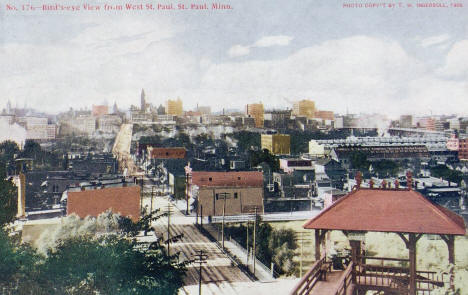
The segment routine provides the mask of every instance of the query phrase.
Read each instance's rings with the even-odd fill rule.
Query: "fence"
[[[203,224],[202,228],[199,224],[197,227],[200,231],[212,241],[214,241],[221,250],[230,257],[231,260],[235,261],[238,265],[243,271],[247,271],[251,277],[255,277],[257,279],[266,280],[270,280],[275,278],[279,276],[279,274],[273,270],[273,271],[262,263],[262,262],[255,258],[255,264],[256,270],[254,275],[253,268],[253,257],[252,253],[250,253],[242,246],[236,241],[230,237],[225,236],[225,246],[223,250],[222,243],[222,235],[218,228],[213,224]],[[249,262],[247,264],[247,258]]]

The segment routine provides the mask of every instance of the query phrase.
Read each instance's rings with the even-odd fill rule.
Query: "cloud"
[[[408,55],[405,51],[397,42],[362,36],[355,36],[349,38],[327,41],[315,46],[304,48],[281,60],[258,60],[220,64],[214,64],[204,75],[202,80],[204,88],[227,93],[232,101],[237,103],[240,108],[244,104],[255,99],[264,99],[268,101],[268,105],[279,105],[284,102],[283,97],[293,100],[308,98],[315,100],[320,108],[344,112],[347,104],[352,111],[358,112],[362,110],[371,111],[387,111],[392,108],[397,113],[405,94],[408,82],[423,74],[426,69],[419,61]]]
[[[198,65],[195,59],[169,40],[178,32],[177,28],[158,18],[149,18],[137,20],[119,17],[118,22],[115,18],[102,16],[98,25],[84,19],[83,24],[86,29],[68,40],[46,44],[24,44],[10,43],[0,47],[0,87],[5,95],[3,99],[26,100],[28,105],[52,112],[67,109],[71,102],[73,107],[84,107],[105,99],[111,102],[117,101],[120,106],[128,106],[136,100],[142,87],[162,101],[174,91],[183,87],[191,87],[196,81],[193,74]]]
[[[440,45],[450,40],[451,36],[448,34],[443,34],[441,35],[433,36],[428,38],[422,39],[420,42],[421,46],[424,47],[428,47],[436,45]]]
[[[284,46],[288,46],[293,39],[294,38],[289,36],[283,35],[275,35],[273,36],[265,36],[258,40],[254,43],[250,45],[242,45],[238,44],[233,46],[228,50],[227,54],[231,57],[235,57],[244,56],[250,54],[251,48],[260,47]]]
[[[231,57],[236,57],[248,55],[250,52],[250,48],[249,46],[235,45],[228,50],[228,55]]]
[[[455,43],[451,48],[447,54],[445,61],[445,65],[439,71],[440,74],[447,76],[454,76],[463,79],[467,80],[468,70],[468,40],[462,40]]]
[[[290,43],[293,39],[293,37],[282,35],[276,35],[274,36],[267,36],[260,39],[254,43],[255,48],[256,47],[262,47],[281,46],[286,46],[290,44]]]

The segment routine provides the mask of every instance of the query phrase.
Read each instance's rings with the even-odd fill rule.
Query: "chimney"
[[[360,171],[359,170],[356,174],[355,178],[356,182],[356,189],[360,189],[362,181],[362,175]]]
[[[387,187],[387,181],[385,180],[383,180],[381,184],[381,188],[386,189]]]
[[[406,174],[407,182],[407,186],[408,190],[412,190],[412,172],[410,171],[409,170]]]

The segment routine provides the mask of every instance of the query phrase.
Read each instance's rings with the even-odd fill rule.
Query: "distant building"
[[[72,127],[78,131],[78,132],[88,134],[88,135],[93,134],[96,130],[96,121],[95,117],[91,116],[89,116],[83,115],[85,116],[80,116],[76,118],[72,121]]]
[[[417,122],[417,126],[418,128],[422,128],[428,130],[434,131],[436,130],[435,125],[436,120],[434,118],[428,117],[422,117],[424,118],[420,118]]]
[[[333,121],[334,119],[334,113],[332,111],[328,111],[319,110],[315,111],[315,115],[314,118],[319,119],[321,119],[327,121]]]
[[[312,160],[306,159],[286,158],[282,159],[280,159],[280,167],[284,172],[289,173],[290,173],[296,170],[313,170]]]
[[[197,112],[201,114],[202,115],[210,115],[211,113],[211,107],[209,106],[197,106],[196,111]]]
[[[411,128],[413,125],[413,119],[412,115],[401,115],[400,117],[399,124],[401,128]]]
[[[459,140],[459,146],[458,155],[459,159],[464,161],[468,161],[468,138],[464,138]]]
[[[145,113],[147,108],[146,99],[146,95],[144,89],[142,89],[141,94],[140,108],[141,112]]]
[[[255,123],[255,127],[259,128],[263,128],[264,124],[264,110],[263,105],[262,103],[259,103],[255,104],[248,104],[246,107],[246,114],[251,117],[254,118]]]
[[[148,146],[148,153],[151,159],[181,159],[185,158],[186,154],[186,149],[182,147],[166,148],[161,148]]]
[[[270,151],[272,154],[279,155],[289,155],[290,153],[290,137],[289,135],[281,134],[262,134],[261,137],[261,145],[262,149],[266,149]]]
[[[309,143],[309,154],[310,156],[320,158],[325,156],[325,150],[324,145],[319,144],[318,141],[314,140],[310,140]]]
[[[109,109],[107,105],[93,105],[92,108],[92,115],[96,117],[107,115],[109,113]]]
[[[451,138],[447,140],[447,144],[446,146],[448,150],[454,151],[458,151],[459,149],[459,140],[455,134],[452,134]]]
[[[103,115],[97,119],[97,130],[106,133],[117,133],[120,129],[120,127],[122,123],[122,118],[117,115]]]
[[[183,104],[182,100],[178,99],[176,100],[167,100],[166,102],[166,106],[165,110],[167,115],[182,116],[183,114]]]
[[[159,107],[157,109],[157,115],[165,115],[166,113],[166,111],[163,105],[159,105]]]
[[[315,102],[311,100],[302,100],[293,103],[293,115],[302,117],[306,117],[310,119],[314,118],[316,110],[315,107]]]
[[[256,207],[258,212],[263,214],[263,176],[262,172],[255,171],[241,172],[214,172],[199,171],[195,172],[191,172],[189,179],[189,187],[190,195],[198,199],[198,212],[201,212],[201,206],[203,206],[203,216],[218,216],[223,215],[223,209],[226,215],[233,215],[251,213],[255,212]]]
[[[291,116],[291,110],[273,110],[275,111],[270,111],[265,113],[264,116],[264,126],[267,127],[278,129],[284,129],[288,127],[288,121],[290,120]]]
[[[74,213],[83,218],[90,216],[96,217],[100,214],[108,210],[129,217],[135,222],[137,222],[140,216],[140,186],[131,186],[129,187],[117,187],[87,190],[76,192],[68,192],[67,211],[67,216]]]

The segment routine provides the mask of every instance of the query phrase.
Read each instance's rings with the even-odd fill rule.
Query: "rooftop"
[[[412,233],[445,234],[464,235],[466,232],[464,221],[461,217],[447,209],[431,202],[418,192],[411,190],[385,189],[365,189],[361,188],[350,193],[336,202],[309,221],[304,226],[305,229],[319,229],[361,231],[391,232]]]

